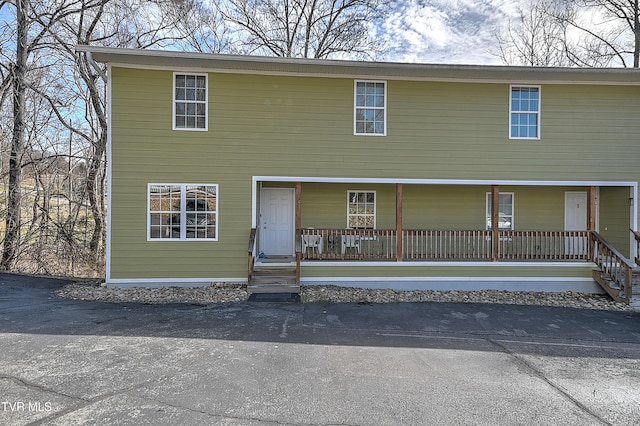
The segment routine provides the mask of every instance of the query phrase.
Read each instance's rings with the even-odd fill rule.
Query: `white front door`
[[[587,230],[587,192],[565,192],[565,231],[582,231]],[[585,254],[587,250],[587,242],[585,238],[575,237],[569,237],[565,239],[565,254],[576,255]]]
[[[294,210],[295,190],[288,188],[262,188],[261,193],[260,246],[261,250],[265,255],[288,256],[294,254],[294,239],[295,215]]]

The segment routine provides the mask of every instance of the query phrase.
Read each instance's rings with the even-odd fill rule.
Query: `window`
[[[354,133],[357,135],[375,135],[384,136],[386,132],[386,83],[377,81],[355,81],[355,108]]]
[[[358,229],[375,229],[376,225],[376,210],[375,191],[348,191],[347,210],[347,228]]]
[[[207,75],[185,74],[174,74],[174,106],[173,110],[174,120],[173,126],[174,130],[207,130]]]
[[[498,225],[499,230],[513,230],[514,216],[514,210],[513,205],[514,197],[514,193],[499,193],[499,227]],[[492,195],[491,192],[486,192],[486,229],[491,230]]]
[[[540,87],[523,87],[511,86],[510,113],[510,138],[515,139],[539,139],[540,129]]]
[[[179,184],[148,184],[148,240],[217,240],[218,185],[214,184],[205,185]]]

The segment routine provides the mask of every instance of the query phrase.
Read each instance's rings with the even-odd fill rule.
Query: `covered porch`
[[[290,208],[284,208],[291,216],[291,236],[283,239],[285,243],[290,239],[290,247],[279,254],[295,260],[297,283],[304,265],[314,269],[351,264],[390,265],[417,264],[427,265],[445,262],[471,267],[488,263],[495,265],[523,263],[557,265],[564,262],[594,266],[609,258],[609,269],[623,267],[616,274],[624,280],[627,275],[626,261],[635,257],[635,240],[629,231],[637,226],[637,184],[633,182],[432,181],[372,179],[280,178],[267,177],[254,179],[255,230],[253,243],[249,246],[250,269],[255,256],[272,256],[264,239],[273,239],[272,223],[263,217],[281,209],[266,204],[263,194],[274,189],[284,189],[290,193]],[[611,243],[599,231],[599,225],[604,228],[604,234],[616,243]]]

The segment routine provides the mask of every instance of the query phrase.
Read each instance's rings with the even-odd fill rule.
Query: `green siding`
[[[600,214],[599,221],[599,233],[625,256],[629,257],[630,225],[630,221],[629,188],[614,187],[600,188],[599,201]]]
[[[156,278],[243,277],[246,272],[246,247],[251,220],[251,177],[259,175],[358,178],[532,180],[638,180],[640,87],[569,85],[542,85],[541,140],[508,140],[509,85],[404,81],[388,81],[387,137],[353,136],[353,79],[209,73],[209,131],[172,131],[172,71],[111,68],[112,178],[111,201],[111,278]],[[219,242],[147,242],[147,183],[161,183],[219,183]],[[483,221],[486,187],[405,185],[405,229],[429,224],[440,229],[484,228]],[[395,185],[326,185],[305,183],[303,187],[302,226],[343,227],[346,222],[346,190],[376,189],[378,199],[377,228],[395,228]],[[533,188],[515,187],[516,229],[563,229],[562,199],[565,188]],[[617,222],[611,227],[623,229],[609,210],[601,218]]]

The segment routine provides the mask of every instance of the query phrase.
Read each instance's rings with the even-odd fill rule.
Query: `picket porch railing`
[[[544,260],[553,261],[576,260],[590,260],[589,231],[497,231],[498,244],[493,243],[494,232],[490,230],[401,230],[401,242],[397,242],[397,230],[383,229],[321,229],[309,228],[298,231],[301,238],[302,260],[349,260],[353,259],[366,260],[476,260],[480,261],[519,260]]]

